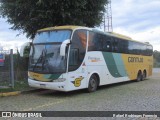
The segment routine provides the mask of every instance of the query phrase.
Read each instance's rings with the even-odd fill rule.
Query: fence
[[[24,58],[20,57],[20,54],[19,56],[18,52],[13,54],[13,50],[11,49],[12,50],[4,51],[0,51],[0,86],[9,86],[13,88],[14,87],[14,83],[17,81],[27,81],[27,70],[28,62],[28,58]]]

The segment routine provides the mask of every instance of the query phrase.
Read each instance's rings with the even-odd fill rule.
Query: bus
[[[136,41],[130,38],[119,34],[100,31],[94,28],[91,28],[79,26],[58,26],[54,27],[51,27],[38,30],[32,43],[30,52],[29,57],[28,80],[29,86],[33,87],[40,88],[50,89],[58,91],[65,91],[65,92],[82,89],[86,89],[90,92],[96,91],[99,86],[116,83],[128,81],[133,80],[139,81],[143,80],[152,75],[153,57],[153,48],[151,44],[142,42]],[[20,53],[23,54],[23,49]]]

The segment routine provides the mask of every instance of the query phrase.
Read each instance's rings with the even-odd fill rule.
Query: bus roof
[[[152,45],[148,42],[143,42],[136,40],[132,39],[132,38],[125,35],[119,34],[120,33],[110,32],[104,32],[94,28],[93,27],[93,31],[103,34],[114,37],[126,40],[131,41],[132,41],[144,44],[148,45]]]
[[[107,33],[114,37],[120,38],[125,40],[137,42],[148,45],[152,45],[148,42],[143,42],[136,40],[132,39],[132,38],[125,35],[124,35],[117,33],[113,32],[109,32]]]
[[[113,34],[112,35],[123,39],[132,40],[132,38],[125,35],[124,35],[117,33],[113,32],[109,32],[109,34]]]
[[[45,28],[38,30],[38,32],[47,31],[49,31],[61,29],[72,29],[70,30],[79,29],[77,28],[82,29],[89,29],[96,32],[103,34],[104,34],[115,37],[127,40],[132,41],[138,42],[141,43],[148,45],[151,45],[147,42],[142,42],[135,40],[134,40],[130,37],[117,33],[113,32],[104,32],[94,28],[90,28],[82,26],[68,25],[64,25],[66,26],[58,26]]]
[[[68,25],[64,26],[60,26],[50,27],[38,30],[38,32],[44,31],[48,31],[62,29],[69,29],[73,30],[79,28],[86,28],[88,27],[79,26]]]

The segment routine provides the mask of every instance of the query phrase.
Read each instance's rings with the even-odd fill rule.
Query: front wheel
[[[98,80],[96,76],[94,75],[92,75],[89,80],[88,88],[88,92],[95,92],[97,90],[98,84]]]

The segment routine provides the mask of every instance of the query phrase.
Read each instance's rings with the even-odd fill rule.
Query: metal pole
[[[14,88],[14,66],[13,53],[13,49],[10,49],[10,62],[11,68],[10,66],[11,79],[11,87]]]

